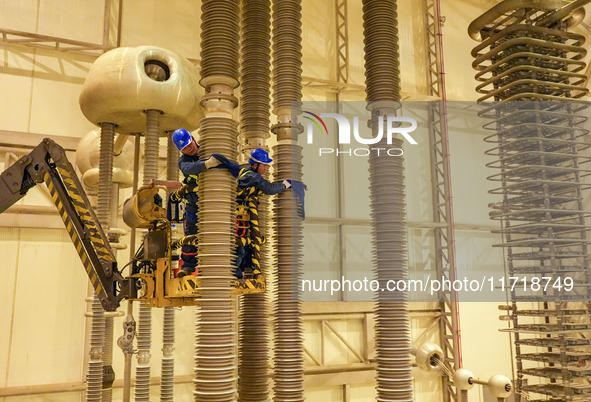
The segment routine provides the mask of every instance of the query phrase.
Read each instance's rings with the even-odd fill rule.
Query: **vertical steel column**
[[[236,303],[231,288],[234,255],[235,233],[235,180],[226,170],[213,169],[199,174],[199,228],[198,232],[199,250],[199,272],[201,279],[201,304],[196,310],[196,337],[194,394],[196,401],[233,401],[236,397],[237,362],[235,308]],[[201,102],[205,109],[205,118],[201,120],[199,156],[202,160],[214,153],[220,153],[233,160],[237,158],[237,123],[233,118],[233,109],[238,105],[233,93],[238,84],[239,48],[239,2],[232,0],[204,0],[202,4],[201,83],[206,93]]]
[[[265,140],[269,137],[270,113],[270,41],[271,9],[270,0],[243,0],[242,5],[241,94],[241,153],[246,156],[255,148],[267,148]],[[266,293],[248,294],[241,296],[239,327],[239,401],[266,401],[269,396],[268,368],[269,364],[269,331],[267,318],[268,314],[268,297]],[[265,196],[259,200],[258,208],[261,232],[267,238],[269,199]],[[268,273],[268,247],[262,245],[260,257],[261,272]]]
[[[349,57],[348,34],[348,11],[347,0],[335,0],[336,20],[336,43],[337,65],[337,82],[348,83],[349,67],[348,63]]]
[[[105,0],[103,19],[103,29],[102,46],[105,51],[120,46],[122,12],[122,6],[123,0]]]
[[[347,0],[335,0],[336,32],[336,68],[337,82],[347,83],[349,74],[348,17],[348,11]],[[336,215],[339,220],[343,219],[344,207],[344,196],[343,192],[344,188],[343,183],[344,167],[343,158],[335,158],[337,181],[337,206]],[[337,234],[339,249],[344,250],[346,246],[343,224],[341,220],[338,224]],[[340,277],[345,275],[345,264],[344,257],[338,252],[339,276]],[[336,107],[336,113],[341,113],[341,106],[340,102],[341,88],[339,87],[335,95]],[[334,141],[336,149],[341,150],[343,145],[339,143],[335,135]],[[344,298],[343,291],[339,290],[339,300],[343,302]]]
[[[429,109],[429,130],[433,218],[435,223],[444,223],[445,227],[436,227],[434,231],[436,272],[437,278],[445,278],[453,281],[456,276],[455,245],[455,238],[453,226],[453,207],[452,203],[447,116],[445,81],[442,41],[442,19],[439,0],[425,0],[428,68],[427,75],[430,95],[439,97],[441,101],[430,102]],[[457,299],[457,292],[439,292],[439,306],[441,313],[439,327],[439,341],[444,354],[444,363],[451,372],[462,367],[461,358],[461,341],[459,333],[459,315]],[[444,375],[442,379],[443,402],[457,401],[457,393],[448,376]]]
[[[404,280],[408,278],[407,253],[406,210],[404,190],[404,163],[402,157],[381,156],[374,152],[369,155],[370,200],[374,261],[374,276],[383,289],[389,280]],[[363,8],[367,106],[372,113],[372,132],[377,135],[379,120],[384,120],[386,116],[396,114],[396,101],[400,101],[400,81],[398,43],[397,0],[363,0]],[[381,401],[413,401],[413,390],[411,372],[411,358],[410,319],[407,294],[403,292],[393,294],[377,291],[376,302],[377,399]],[[402,148],[402,140],[395,138],[388,145],[385,137],[377,144],[385,149]]]
[[[277,195],[274,200],[274,207],[277,269],[275,273],[277,297],[275,325],[275,350],[274,401],[304,401],[303,370],[303,331],[299,287],[301,276],[302,242],[302,222],[296,211],[298,201],[292,191],[285,191]],[[275,162],[274,166],[275,178],[279,180],[290,179],[302,181],[302,148],[296,144],[301,129],[293,118],[298,115],[302,97],[301,88],[302,61],[301,46],[301,0],[273,0],[273,111],[278,121],[271,130],[277,135],[278,144],[274,149]]]

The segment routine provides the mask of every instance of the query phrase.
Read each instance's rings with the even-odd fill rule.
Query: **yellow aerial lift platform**
[[[153,185],[141,187],[137,194],[151,195],[128,200],[137,207],[138,199],[145,203],[140,207],[148,210],[149,214],[140,214],[142,219],[148,218],[146,227],[148,231],[144,239],[143,252],[132,261],[134,268],[130,276],[124,277],[118,269],[116,260],[103,230],[93,210],[73,167],[67,159],[65,150],[51,139],[46,138],[32,151],[17,161],[0,174],[0,214],[25,196],[27,191],[39,183],[45,183],[84,266],[91,282],[105,310],[115,311],[123,299],[144,301],[151,307],[199,305],[200,277],[190,275],[180,278],[174,278],[171,269],[170,232],[170,223],[166,218],[165,210],[154,204],[153,195],[158,192],[158,186]],[[237,294],[266,292],[266,279],[263,274],[258,277],[232,281],[227,285],[235,287]]]

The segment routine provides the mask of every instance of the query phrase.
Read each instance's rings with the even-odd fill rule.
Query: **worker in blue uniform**
[[[186,202],[185,209],[184,232],[185,236],[198,234],[198,203],[199,199],[198,194],[198,175],[205,170],[218,166],[221,162],[213,156],[204,161],[200,160],[198,154],[199,146],[194,137],[186,129],[180,128],[175,131],[172,135],[172,141],[177,148],[182,154],[179,159],[178,164],[179,168],[184,176],[184,186],[177,191],[171,194],[171,201],[179,201],[183,198]],[[198,248],[195,240],[186,244],[182,244],[180,269],[177,274],[177,278],[196,272]],[[188,238],[196,239],[196,235]]]
[[[273,195],[286,190],[291,187],[291,180],[275,183],[268,182],[263,176],[272,160],[265,150],[258,148],[251,152],[248,162],[250,166],[239,170],[237,175],[238,187],[237,195],[238,215],[248,214],[248,218],[244,220],[244,226],[238,225],[236,241],[237,247],[237,268],[235,274],[238,278],[242,278],[246,268],[251,267],[255,277],[261,273],[260,266],[260,248],[267,241],[260,231],[258,211],[259,200],[262,194]]]

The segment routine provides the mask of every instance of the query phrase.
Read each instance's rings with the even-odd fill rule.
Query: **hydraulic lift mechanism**
[[[174,278],[171,269],[171,252],[169,248],[171,229],[170,223],[166,218],[166,211],[155,203],[154,198],[159,190],[168,188],[152,184],[140,188],[134,197],[127,201],[124,207],[128,216],[135,217],[137,227],[143,227],[148,229],[144,242],[133,261],[130,276],[124,277],[118,269],[117,263],[106,236],[100,225],[73,167],[68,160],[64,149],[52,140],[47,138],[34,149],[0,174],[0,214],[24,197],[29,189],[40,183],[45,183],[84,266],[93,287],[106,311],[115,311],[123,299],[144,301],[151,307],[195,305],[199,304],[200,277],[190,275],[180,278]],[[232,284],[238,294],[264,292],[266,288],[264,275],[254,279],[239,280]]]

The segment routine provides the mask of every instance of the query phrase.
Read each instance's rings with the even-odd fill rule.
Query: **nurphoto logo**
[[[334,154],[337,156],[368,156],[374,151],[378,156],[382,155],[393,156],[402,156],[403,152],[402,148],[389,147],[371,147],[381,142],[386,135],[386,145],[392,145],[392,139],[394,135],[399,135],[411,145],[417,145],[417,143],[410,134],[417,128],[417,123],[415,119],[409,117],[395,116],[389,116],[377,119],[378,125],[377,134],[375,137],[365,138],[360,135],[359,128],[359,116],[353,116],[353,128],[348,118],[338,113],[321,113],[318,115],[308,111],[304,111],[302,117],[308,120],[306,124],[307,144],[313,144],[315,126],[318,132],[329,135],[326,123],[322,118],[334,118],[338,126],[338,143],[341,145],[350,145],[352,140],[351,135],[351,130],[353,133],[353,139],[357,144],[368,145],[368,147],[349,148],[319,148],[319,156]]]

